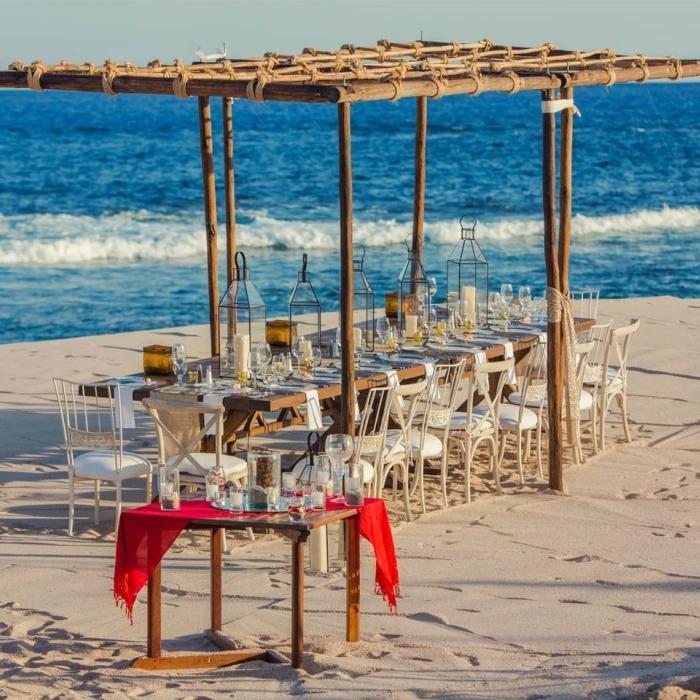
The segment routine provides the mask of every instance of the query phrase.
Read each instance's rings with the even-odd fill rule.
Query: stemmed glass
[[[186,372],[187,360],[185,346],[181,343],[173,345],[171,359],[173,371],[176,375],[178,380],[177,385],[182,387],[184,384],[184,376]]]
[[[513,299],[513,290],[512,285],[508,283],[501,284],[500,292],[502,300],[504,303],[509,305]]]
[[[436,277],[429,277],[428,279],[429,287],[428,291],[430,296],[431,304],[432,306],[432,300],[437,291],[438,287],[437,281]]]
[[[313,348],[311,356],[312,374],[313,377],[316,373],[316,369],[321,365],[322,359],[322,352],[321,348]]]
[[[524,312],[526,306],[530,303],[531,299],[531,288],[528,286],[520,286],[518,292],[518,299],[521,306],[521,311]]]
[[[400,352],[402,347],[405,345],[407,339],[405,329],[396,328],[394,331],[394,345],[397,352]]]
[[[326,453],[330,459],[332,464],[334,480],[334,490],[337,502],[344,503],[345,499],[342,490],[342,483],[345,472],[345,462],[352,456],[354,448],[354,442],[352,436],[345,434],[334,434],[329,436],[326,441]]]
[[[391,327],[389,321],[386,317],[382,317],[377,320],[376,327],[377,334],[384,345],[386,344],[386,340],[389,333]]]
[[[263,379],[267,371],[267,368],[270,364],[272,360],[272,354],[271,349],[269,343],[258,343],[257,346],[257,353],[259,358]]]
[[[253,389],[257,391],[259,374],[264,370],[265,364],[262,360],[261,352],[264,352],[264,344],[255,344],[251,347],[251,351],[249,357],[249,367],[251,379],[253,380]]]

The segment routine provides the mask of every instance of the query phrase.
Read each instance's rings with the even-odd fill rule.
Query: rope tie
[[[452,45],[452,54],[453,56],[457,56],[460,54],[461,50],[461,44],[458,42],[453,42]]]
[[[446,86],[446,82],[444,78],[433,75],[429,77],[430,81],[436,85],[436,90],[435,94],[431,96],[431,99],[437,99],[441,98],[444,94]]]
[[[318,52],[315,48],[311,47],[308,47],[303,49],[302,53],[304,54],[308,54],[314,57],[316,57],[318,53]]]
[[[313,67],[312,67],[308,69],[308,72],[310,79],[311,84],[316,83],[316,82],[318,78],[318,74],[319,72],[317,68]]]
[[[17,60],[12,63],[8,66],[8,71],[26,72],[27,68],[23,62]]]
[[[177,75],[173,81],[173,93],[182,99],[186,99],[190,97],[187,91],[187,83],[193,76],[185,67],[179,59],[176,62]]]
[[[162,67],[162,63],[160,59],[156,58],[148,63],[148,67],[153,68],[160,68]]]
[[[509,77],[513,83],[513,87],[508,92],[508,94],[512,95],[520,91],[522,84],[522,79],[518,74],[513,71],[507,71],[502,75]]]
[[[266,73],[262,71],[258,71],[257,77],[249,82],[246,87],[246,94],[248,98],[254,101],[263,102],[264,98],[263,92],[265,85],[271,81],[271,77]]]
[[[103,90],[107,95],[112,96],[116,96],[117,92],[113,89],[112,84],[114,79],[118,75],[111,69],[102,73],[102,86]]]
[[[489,38],[485,38],[482,40],[483,44],[483,51],[487,51],[491,50],[494,46],[494,45],[493,41]]]
[[[92,75],[95,73],[96,69],[94,65],[90,62],[87,62],[83,64],[83,68],[88,71],[88,75]]]
[[[642,54],[638,54],[639,61],[637,62],[637,66],[642,69],[643,73],[643,77],[635,82],[643,83],[648,80],[650,75],[648,66],[645,58]]]
[[[476,85],[476,89],[471,93],[470,93],[472,97],[478,96],[483,90],[484,84],[480,72],[477,70],[473,70],[470,77],[475,81]]]
[[[616,83],[617,77],[616,71],[614,66],[611,64],[607,66],[606,65],[605,69],[608,74],[608,79],[606,83],[606,87],[612,87]]]
[[[382,45],[378,44],[376,48],[377,58],[378,63],[383,63],[386,50],[386,49],[387,48]]]
[[[507,46],[505,50],[505,54],[507,59],[509,60],[513,60],[514,54],[512,46]]]
[[[421,55],[422,50],[423,46],[423,43],[419,41],[415,41],[411,43],[413,48],[413,53],[416,58]]]
[[[341,48],[351,54],[355,54],[356,52],[356,46],[353,44],[343,44]]]
[[[563,328],[565,362],[566,366],[566,390],[567,412],[568,417],[575,421],[580,420],[580,395],[577,378],[577,363],[575,349],[576,338],[575,334],[573,310],[571,300],[556,289],[548,286],[546,291],[547,305],[547,315],[549,323],[561,323]]]
[[[41,86],[40,79],[44,71],[43,66],[40,61],[35,61],[27,70],[27,84],[30,89],[38,91],[44,91],[44,88]]]
[[[683,77],[683,67],[682,62],[680,59],[669,56],[673,63],[675,68],[675,76],[671,80],[677,80]]]
[[[403,95],[403,85],[401,80],[396,78],[391,78],[390,83],[394,88],[394,96],[390,98],[390,101],[396,101],[400,99]]]

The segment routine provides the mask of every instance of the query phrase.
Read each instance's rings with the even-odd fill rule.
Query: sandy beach
[[[700,340],[700,300],[659,297],[602,301],[599,314],[621,326],[634,316],[643,321],[631,350],[629,412],[633,443],[623,443],[618,413],[608,422],[608,450],[594,458],[584,435],[585,465],[566,469],[567,495],[554,494],[536,479],[534,460],[528,464],[525,486],[520,485],[514,462],[505,465],[504,496],[497,498],[480,462],[475,466],[475,500],[466,506],[460,480],[450,490],[450,509],[441,510],[435,481],[429,484],[429,513],[411,523],[399,522],[401,507],[390,504],[402,581],[398,616],[389,616],[385,602],[372,594],[374,565],[371,549],[363,543],[362,642],[350,645],[344,641],[345,582],[342,574],[306,575],[305,671],[258,662],[228,669],[153,673],[130,669],[130,661],[145,652],[145,591],[139,596],[133,627],[114,603],[111,590],[114,548],[112,494],[105,486],[101,525],[94,526],[90,485],[83,486],[76,513],[76,537],[67,536],[67,477],[51,377],[91,381],[140,371],[143,345],[183,341],[191,356],[207,356],[207,329],[203,326],[0,346],[0,570],[0,698],[270,698],[289,695],[335,700],[348,698],[617,698],[622,697],[699,698],[692,690],[673,690],[667,686],[684,685],[700,693],[700,377],[696,359]],[[290,563],[288,546],[270,535],[252,543],[240,537],[224,560],[224,631],[246,647],[273,646],[283,655],[289,655]],[[208,649],[199,632],[208,625],[208,544],[202,536],[182,535],[163,561],[164,650]],[[154,458],[154,438],[149,419],[140,411],[133,447]],[[144,502],[143,483],[127,484],[126,500],[130,506]]]

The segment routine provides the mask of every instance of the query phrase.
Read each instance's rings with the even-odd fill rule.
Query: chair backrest
[[[602,372],[605,355],[608,348],[610,337],[612,321],[607,323],[594,325],[582,334],[581,342],[592,342],[593,346],[587,357],[587,367],[585,371],[584,384],[598,384],[602,378]]]
[[[82,384],[54,377],[53,382],[59,406],[64,439],[64,448],[67,452],[70,466],[73,462],[73,450],[114,450],[117,471],[121,468],[122,443],[122,421],[115,418],[115,411],[122,410],[119,401],[115,399],[116,394],[114,386],[105,384]]]
[[[541,407],[546,398],[547,388],[547,342],[541,342],[531,347],[525,359],[524,374],[518,377],[518,385],[520,396],[519,422],[521,422],[526,408],[533,408],[536,403]]]
[[[356,442],[356,454],[374,455],[381,454],[385,446],[388,421],[397,387],[393,386],[375,387],[369,389],[363,410]]]
[[[446,363],[436,363],[433,374],[427,386],[424,402],[420,403],[419,408],[422,412],[421,421],[421,449],[423,449],[426,434],[428,430],[434,433],[442,434],[442,440],[446,440],[455,406],[460,382],[464,373],[465,360],[463,359],[454,364]]]
[[[471,373],[474,389],[470,394],[467,404],[467,412],[466,427],[467,431],[483,433],[487,431],[498,432],[500,408],[503,389],[506,383],[508,375],[514,365],[514,358],[506,360],[474,364],[471,369]],[[484,413],[479,413],[479,420],[474,425],[472,420],[474,403],[478,396],[485,407]],[[495,390],[491,390],[495,384]]]
[[[599,290],[589,289],[569,292],[569,297],[572,303],[573,311],[575,317],[584,318],[596,319],[600,294]]]
[[[593,340],[585,343],[576,343],[574,347],[576,355],[576,378],[579,392],[582,390],[585,376],[588,365],[588,358],[594,347]]]
[[[396,387],[392,408],[390,416],[398,426],[403,439],[394,443],[391,454],[404,453],[406,445],[410,445],[410,431],[419,405],[426,405],[428,383],[426,379],[409,384],[401,384]]]
[[[199,476],[206,478],[208,471],[195,457],[200,450],[201,442],[213,429],[215,441],[216,466],[221,468],[222,456],[223,417],[225,410],[223,405],[192,401],[185,401],[165,398],[161,395],[156,398],[152,397],[143,400],[143,404],[153,419],[158,442],[159,462],[163,463],[172,457],[177,457],[171,466],[191,473],[193,468]]]
[[[631,319],[630,324],[626,326],[611,330],[609,343],[604,357],[603,366],[603,381],[613,384],[619,380],[621,388],[626,392],[627,382],[627,368],[629,352],[632,340],[640,325],[640,319]],[[611,368],[615,370],[614,374],[610,375]]]

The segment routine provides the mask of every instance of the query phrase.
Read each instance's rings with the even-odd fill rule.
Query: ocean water
[[[0,343],[47,339],[206,322],[208,317],[205,248],[196,99],[0,91]],[[700,298],[700,83],[628,85],[578,90],[576,100],[583,116],[575,122],[571,288],[596,287],[607,297],[665,295]],[[541,119],[538,93],[521,93],[514,96],[488,94],[429,101],[425,267],[439,279],[438,300],[444,298],[445,262],[459,235],[459,217],[465,213],[479,218],[477,234],[489,263],[492,283],[530,284],[537,292],[545,283],[541,202]],[[303,251],[309,253],[309,267],[324,310],[338,308],[338,194],[335,106],[234,103],[238,240],[272,317],[285,315]],[[393,288],[406,258],[404,239],[411,232],[415,101],[402,102],[357,104],[352,109],[355,239],[367,245],[365,268],[379,298]],[[224,242],[220,101],[213,101],[220,237]]]

